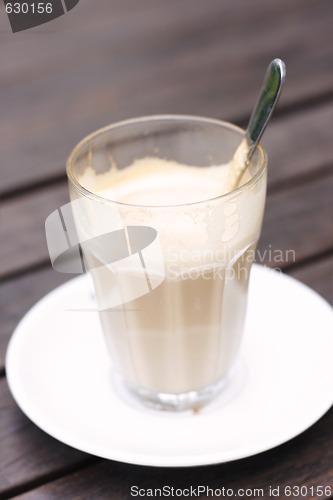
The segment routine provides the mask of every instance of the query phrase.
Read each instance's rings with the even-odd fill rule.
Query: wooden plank
[[[0,284],[0,315],[1,319],[0,340],[0,371],[4,368],[6,348],[10,337],[18,323],[25,313],[40,299],[47,293],[64,282],[73,277],[73,276],[56,272],[52,269],[50,264],[48,268],[28,273],[22,276],[17,277],[7,282]]]
[[[1,230],[2,236],[2,244],[0,250],[0,275],[27,266],[36,264],[47,258],[48,254],[44,227],[46,218],[55,210],[64,204],[69,202],[67,183],[58,187],[50,187],[44,190],[36,192],[33,196],[27,194],[17,199],[8,200],[2,204],[2,226]]]
[[[322,166],[332,165],[333,151],[333,144],[331,131],[333,123],[333,105],[325,104],[309,110],[305,109],[300,112],[292,114],[280,119],[272,120],[264,134],[262,142],[268,154],[269,175],[268,182],[270,188],[274,189],[276,185],[284,183],[287,187],[290,181],[298,178],[298,176],[311,175],[315,176],[319,173]]]
[[[7,386],[5,379],[0,379],[0,412],[1,416],[0,423],[0,440],[1,444],[0,465],[0,498],[6,498],[6,492],[14,487],[24,483],[33,481],[37,478],[47,478],[51,474],[60,473],[67,468],[79,467],[93,462],[94,458],[90,456],[63,444],[47,435],[37,427],[19,410],[12,397]]]
[[[273,193],[268,197],[261,241],[259,249],[262,253],[264,262],[270,259],[270,254],[264,255],[265,249],[274,251],[289,252],[289,257],[294,250],[296,261],[300,261],[315,254],[327,251],[333,247],[331,224],[331,218],[333,211],[333,173],[307,184],[294,187],[281,192]],[[0,277],[34,265],[48,258],[48,254],[44,229],[44,223],[47,216],[67,201],[67,186],[61,186],[56,188],[48,188],[40,192],[36,192],[34,196],[28,195],[2,203],[2,244],[0,250]],[[278,264],[283,265],[283,261]]]
[[[331,139],[331,134],[333,110],[332,105],[327,103],[303,110],[278,119],[273,118],[264,135],[263,144],[268,153],[269,163],[269,185],[273,187],[277,183],[287,183],[301,175],[315,174],[328,164],[333,156],[333,143]],[[65,181],[65,164],[60,168],[56,169],[53,173],[58,175],[62,173]],[[0,194],[6,191],[6,184],[8,177],[0,188]],[[43,178],[47,178],[48,174],[52,175],[52,171],[43,173]]]
[[[333,206],[333,171],[329,175],[297,187],[274,193],[268,197],[261,238],[258,249],[261,254],[263,262],[273,267],[282,268],[295,262],[299,262],[314,255],[332,250],[333,246],[332,220]],[[267,249],[267,255],[263,254]]]
[[[167,468],[139,467],[107,461],[40,487],[17,497],[21,500],[43,500],[47,498],[59,498],[69,500],[85,498],[100,499],[124,500],[131,497],[131,486],[146,489],[162,488],[164,484],[174,488],[196,488],[201,484],[213,489],[233,489],[236,498],[239,489],[264,489],[263,494],[254,492],[251,498],[270,498],[269,488],[280,488],[279,498],[288,498],[284,493],[285,486],[296,485],[309,487],[307,498],[321,498],[311,496],[310,486],[332,486],[333,476],[332,462],[333,458],[333,411],[331,411],[316,424],[300,436],[287,443],[272,450],[253,457],[225,464],[203,467],[181,468]],[[210,498],[212,494],[206,495],[199,498]],[[149,494],[143,497],[149,498]]]
[[[195,15],[187,26],[183,39],[180,28],[191,10],[188,3],[181,0],[164,2],[145,0],[146,16],[157,5],[151,19],[156,15],[161,22],[144,39],[142,55],[139,46],[132,58],[131,49],[142,40],[143,24],[134,25],[142,13],[139,7],[128,26],[135,33],[130,42],[112,55],[112,70],[120,73],[113,81],[111,69],[99,75],[106,85],[98,87],[101,96],[89,91],[88,84],[81,89],[80,80],[88,76],[88,83],[95,84],[88,71],[100,71],[112,47],[106,31],[101,30],[101,36],[89,52],[91,41],[96,35],[97,17],[90,18],[92,29],[88,32],[89,23],[76,32],[79,42],[66,60],[66,43],[75,39],[66,32],[61,42],[62,53],[54,46],[55,66],[35,95],[28,83],[41,78],[46,51],[20,69],[9,68],[8,79],[26,74],[27,81],[12,93],[7,110],[6,151],[3,173],[7,176],[4,186],[8,189],[58,173],[65,158],[64,146],[71,145],[87,131],[108,121],[137,113],[168,110],[220,115],[220,109],[228,108],[227,97],[220,98],[219,80],[223,71],[219,69],[216,83],[212,82],[213,66],[218,60],[218,45],[223,39],[226,44],[221,59],[234,77],[229,79],[229,87],[235,81],[234,76],[248,75],[250,89],[245,98],[240,95],[240,88],[223,87],[227,96],[237,100],[237,108],[229,107],[231,118],[245,115],[252,91],[257,91],[256,79],[260,80],[263,57],[276,47],[284,48],[284,40],[274,43],[278,30],[272,30],[272,41],[259,53],[254,73],[239,71],[241,61],[251,65],[257,57],[255,30],[268,38],[262,28],[267,14],[278,2],[262,3],[264,13],[250,31],[246,33],[245,18],[239,19],[238,0],[234,1],[235,9],[222,21],[216,20],[211,36],[206,37],[207,19],[191,30]],[[131,482],[145,488],[169,484],[179,487],[202,484],[212,487],[263,487],[295,484],[311,486],[333,484],[332,429],[332,410],[317,424],[292,442],[257,457],[234,463],[198,469],[166,470],[106,462],[36,488],[18,498],[112,498],[116,500],[129,497]],[[17,408],[2,379],[0,383],[0,439],[5,452],[0,455],[0,483],[3,492],[14,486],[46,482],[88,462],[91,458],[54,441],[28,421]],[[273,194],[269,199],[261,250],[272,244],[272,249],[295,250],[297,259],[307,258],[332,246],[332,234],[329,222],[332,213],[331,178],[327,176],[314,182]],[[38,263],[47,256],[43,228],[44,217],[67,200],[66,188],[59,186],[5,202],[1,213],[5,256],[3,272],[17,271],[21,268]],[[266,138],[277,149],[270,154],[271,182],[275,183],[302,173],[313,173],[316,166],[325,166],[332,152],[329,137],[329,110],[323,108],[309,129],[306,125],[307,114],[298,114],[291,118],[292,127],[281,132],[278,140]],[[319,92],[326,88],[330,69],[327,64],[329,49],[327,25],[330,16],[323,9],[323,30],[317,31],[319,17],[313,16],[313,31],[308,27],[304,31],[299,16],[288,17],[284,29],[297,32],[293,37],[286,36],[285,51],[289,43],[290,61],[297,63],[293,67],[293,82],[302,81],[300,97]],[[33,301],[66,277],[48,269],[21,277],[1,285],[0,292],[4,299],[0,343],[1,353],[5,348],[9,334],[16,322]],[[291,272],[325,295],[331,294],[331,258]],[[242,52],[243,39],[235,44],[236,55],[227,56],[235,24],[245,29],[244,36],[249,35],[249,60]],[[66,90],[65,74],[75,55],[79,60],[69,79],[80,89],[76,94],[70,89],[71,101],[60,102],[60,94]],[[119,2],[119,19],[126,19],[129,1]],[[282,105],[294,102],[298,87],[294,84]],[[21,151],[14,154],[18,133],[25,133]],[[199,74],[198,62],[203,58],[209,60],[203,68],[209,76]],[[181,15],[174,16],[168,6],[182,5]],[[314,34],[305,40],[306,49],[301,47],[301,31]],[[123,32],[122,44],[129,35],[120,24],[116,38]],[[77,53],[83,42],[83,32],[87,34],[82,56]],[[162,33],[155,48],[151,45],[160,28]],[[55,105],[45,104],[50,95],[55,96]],[[174,31],[169,27],[176,16],[178,29]],[[20,121],[20,105],[25,127],[14,125]],[[17,52],[24,60],[22,46],[17,43]],[[14,107],[15,120],[10,121],[10,106]],[[213,10],[208,23],[213,23],[217,11]],[[146,75],[137,75],[141,66],[146,68]],[[206,0],[200,9],[202,15],[210,0]],[[317,135],[316,140],[305,132],[314,130]],[[37,43],[45,40],[42,28]],[[29,109],[23,107],[32,96],[32,103]],[[104,27],[110,22],[110,16],[104,16]],[[210,2],[216,7],[230,2]],[[314,79],[309,78],[310,72],[318,69]],[[19,167],[15,177],[10,177],[16,168],[16,160]],[[28,35],[14,40],[27,42]],[[23,88],[24,97],[15,102]],[[224,27],[223,37],[215,32]],[[57,124],[47,124],[47,120],[58,120]],[[80,4],[87,8],[88,2],[81,0]],[[47,91],[50,80],[53,84],[48,95]],[[69,14],[58,21],[69,20]],[[57,135],[60,122],[63,130]],[[138,96],[131,97],[138,88]],[[306,69],[307,51],[309,65]],[[320,130],[322,116],[324,127]],[[286,13],[284,4],[281,15]],[[282,23],[276,22],[281,31]],[[155,70],[157,64],[164,66]],[[79,109],[82,102],[85,110]]]
[[[244,22],[245,17],[234,15],[230,23],[228,16],[216,15],[214,31],[209,28],[204,37],[188,26],[185,38],[173,44],[174,31],[170,28],[169,39],[155,44],[155,37],[151,37],[146,49],[139,53],[109,57],[108,48],[85,65],[77,66],[74,56],[69,69],[61,73],[49,71],[50,61],[38,80],[26,81],[24,77],[15,84],[3,89],[1,96],[3,149],[2,154],[2,191],[57,174],[62,170],[69,152],[75,143],[89,132],[107,123],[137,115],[174,112],[218,116],[233,120],[246,116],[250,113],[269,58],[278,55],[285,59],[288,66],[288,81],[280,103],[282,107],[330,89],[331,59],[331,45],[330,4],[325,1],[304,9],[293,9],[287,19],[283,16],[277,20],[272,16],[259,16],[256,22]],[[133,43],[140,47],[142,33],[150,30],[153,23],[138,31]],[[178,16],[170,13],[168,19],[171,26]],[[186,19],[186,8],[178,18]],[[182,31],[182,23],[177,20],[178,30]],[[311,37],[304,37],[305,32],[311,33]]]
[[[0,77],[0,86],[5,87],[23,80],[28,81],[39,79],[45,72],[45,68],[52,59],[52,74],[69,71],[74,60],[77,67],[107,59],[112,59],[145,52],[153,46],[160,48],[182,43],[188,39],[200,37],[221,27],[224,22],[224,29],[229,31],[234,30],[236,24],[239,28],[259,22],[264,18],[273,18],[281,24],[281,18],[286,19],[299,13],[301,9],[313,12],[313,2],[309,0],[295,0],[291,3],[286,0],[272,1],[269,6],[262,0],[252,0],[250,9],[240,0],[229,2],[221,2],[217,0],[179,0],[175,1],[137,0],[134,5],[133,0],[95,0],[94,4],[81,0],[73,15],[60,17],[46,26],[38,27],[31,31],[3,37],[2,44],[5,56],[2,64],[2,73]],[[10,32],[9,24],[5,16],[0,22],[1,32]],[[47,36],[47,51],[41,49],[40,45],[41,39],[46,40]],[[324,9],[326,0],[317,3],[316,10]]]

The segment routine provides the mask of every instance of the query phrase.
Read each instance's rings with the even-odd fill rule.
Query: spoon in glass
[[[226,192],[230,192],[238,187],[249,164],[256,147],[264,131],[272,113],[278,101],[285,78],[286,71],[284,62],[280,59],[275,59],[269,64],[257,102],[252,112],[248,125],[246,129],[244,138],[238,147],[231,161],[226,183]]]

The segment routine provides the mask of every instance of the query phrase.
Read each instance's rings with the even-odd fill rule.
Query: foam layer
[[[124,203],[148,206],[161,206],[185,204],[198,202],[217,197],[226,192],[226,180],[229,168],[229,164],[218,166],[199,167],[184,165],[168,160],[147,157],[135,160],[130,166],[122,170],[112,168],[108,171],[98,175],[90,166],[79,179],[80,183],[87,189],[108,199]]]

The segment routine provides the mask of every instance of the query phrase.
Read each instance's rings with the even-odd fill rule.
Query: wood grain
[[[279,107],[284,107],[331,90],[331,30],[330,15],[332,8],[330,2],[306,3],[307,8],[300,8],[301,3],[287,9],[288,15],[284,16],[282,8],[278,17],[268,16],[267,7],[261,2],[262,13],[255,16],[252,22],[235,10],[227,16],[215,0],[213,10],[203,16],[203,23],[199,21],[203,7],[196,2],[198,11],[194,20],[194,13],[188,14],[188,3],[183,4],[178,16],[170,9],[165,17],[170,30],[161,29],[162,39],[159,43],[159,32],[154,30],[154,18],[148,25],[142,23],[125,54],[122,51],[122,40],[114,44],[108,39],[108,32],[103,31],[106,45],[97,45],[98,57],[91,55],[86,62],[77,63],[75,54],[64,55],[67,44],[71,45],[70,31],[63,36],[62,48],[57,46],[58,55],[70,60],[64,72],[58,68],[52,69],[52,57],[46,61],[37,80],[22,76],[3,88],[0,98],[2,114],[1,129],[2,139],[2,192],[62,172],[69,152],[80,139],[93,130],[117,120],[145,114],[174,113],[200,114],[224,118],[234,121],[248,116],[258,93],[268,61],[277,55],[285,59],[288,67],[288,78]],[[83,55],[88,52],[89,38],[83,28],[77,44]],[[159,2],[160,11],[156,8],[151,12],[163,22],[165,7]],[[21,40],[15,60],[25,57],[18,55],[21,49],[25,55],[25,39]],[[132,45],[138,48],[152,29],[154,33],[143,44],[142,50],[131,50]],[[136,24],[136,10],[128,17]],[[119,55],[114,55],[114,45],[121,48]],[[246,12],[251,13],[253,6],[249,3]],[[312,33],[310,37],[304,37],[304,32]],[[277,11],[279,6],[277,2],[273,2]],[[192,21],[187,23],[188,15]],[[83,35],[86,41],[82,44]]]
[[[43,477],[47,479],[49,474],[63,471],[71,467],[79,467],[94,461],[92,457],[69,447],[55,440],[36,427],[16,406],[7,386],[5,379],[0,379],[0,439],[1,443],[0,464],[0,498],[6,498],[5,492],[18,485]]]
[[[2,44],[6,55],[3,62],[0,86],[4,88],[18,82],[36,80],[45,75],[45,67],[49,66],[49,70],[52,75],[66,72],[72,68],[74,61],[76,68],[98,62],[118,58],[124,58],[146,52],[153,49],[163,49],[182,44],[189,39],[194,41],[222,28],[230,32],[248,25],[257,25],[268,18],[274,18],[275,22],[280,24],[298,17],[301,10],[308,13],[308,18],[315,11],[321,12],[328,4],[327,0],[319,0],[314,7],[312,0],[295,0],[291,3],[286,0],[272,0],[269,6],[262,0],[252,0],[251,9],[240,0],[229,2],[221,2],[217,0],[181,0],[165,2],[161,0],[124,0],[95,0],[94,4],[81,0],[75,11],[75,18],[71,15],[58,18],[51,25],[35,28],[33,32],[20,33],[11,37],[3,37]],[[40,43],[47,40],[48,51],[41,50]],[[9,24],[5,17],[0,24],[3,29],[7,26],[9,32]],[[242,17],[239,12],[240,7],[244,13]]]
[[[1,319],[0,338],[0,370],[4,368],[5,357],[8,341],[18,323],[25,313],[40,299],[47,293],[72,277],[71,275],[59,273],[53,270],[50,263],[49,267],[38,271],[34,271],[12,279],[4,283],[0,284],[0,315]]]
[[[22,196],[18,199],[12,199],[2,204],[2,244],[0,250],[0,275],[34,264],[46,259],[48,255],[45,233],[45,219],[55,210],[69,202],[69,198],[67,185],[62,185],[61,187],[51,188],[36,192],[33,197],[29,194]]]
[[[46,293],[71,277],[54,272],[49,264],[43,223],[49,214],[68,201],[64,164],[70,150],[86,134],[108,123],[134,116],[157,113],[184,113],[205,115],[245,123],[258,93],[265,67],[271,58],[280,57],[286,61],[288,74],[284,91],[276,113],[264,136],[264,144],[269,154],[269,183],[267,207],[259,250],[263,263],[282,268],[317,291],[332,304],[333,297],[333,240],[332,225],[333,203],[333,158],[331,85],[333,36],[331,22],[333,7],[331,0],[252,0],[248,3],[241,0],[81,0],[71,12],[46,25],[13,35],[1,1],[0,8],[1,73],[0,78],[1,136],[0,195],[6,196],[1,206],[0,286],[0,499],[14,497],[24,500],[129,499],[131,484],[144,488],[159,488],[164,485],[182,488],[203,484],[213,488],[264,488],[266,497],[270,487],[280,487],[280,498],[285,498],[282,488],[287,485],[320,486],[333,485],[333,410],[300,436],[283,445],[259,455],[231,463],[205,467],[177,469],[143,467],[101,460],[68,447],[48,436],[23,415],[10,394],[4,374],[5,353],[10,336],[18,322],[29,308]],[[282,261],[275,262],[276,251],[283,253]]]
[[[322,167],[329,167],[333,173],[333,144],[331,131],[333,122],[333,104],[326,104],[297,112],[280,119],[272,119],[264,134],[262,142],[268,154],[269,175],[268,180],[269,189],[275,190],[279,186],[288,187],[293,180],[297,184],[303,175],[313,179],[320,175]]]
[[[264,263],[270,263],[271,267],[283,268],[285,263],[289,265],[295,262],[300,262],[316,254],[324,253],[333,249],[332,217],[333,209],[333,172],[325,177],[297,187],[284,190],[268,197],[259,247],[262,257],[264,251],[272,249],[274,254],[272,259],[268,251],[267,258],[262,259]],[[274,261],[274,255],[278,255],[281,251],[285,257],[282,262],[278,260]]]

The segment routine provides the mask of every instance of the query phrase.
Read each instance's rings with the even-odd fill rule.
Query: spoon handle
[[[280,59],[274,59],[270,64],[267,70],[259,96],[258,100],[251,115],[246,131],[246,138],[249,150],[247,157],[247,161],[249,161],[261,137],[280,95],[286,72],[284,62]]]

